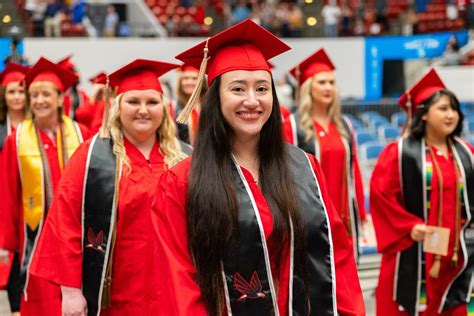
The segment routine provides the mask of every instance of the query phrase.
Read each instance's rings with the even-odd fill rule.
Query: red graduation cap
[[[130,90],[155,90],[164,93],[158,78],[169,71],[178,67],[179,65],[171,63],[149,60],[137,59],[109,75],[109,83],[112,88],[118,87],[117,90],[117,95]]]
[[[178,70],[182,72],[187,72],[185,71],[194,72],[199,72],[199,69],[191,65],[185,63],[179,67]]]
[[[57,64],[64,69],[75,72],[75,65],[72,61],[72,59],[73,55],[71,54],[66,57],[58,62]]]
[[[298,81],[299,86],[308,79],[320,72],[327,72],[335,70],[335,66],[334,65],[327,54],[323,48],[321,48],[289,71]]]
[[[0,74],[0,86],[4,87],[7,85],[12,82],[22,82],[24,79],[25,75],[29,70],[30,68],[26,66],[22,66],[22,65],[11,62],[9,63],[8,63],[4,69]]]
[[[41,57],[36,63],[28,72],[24,78],[27,90],[31,84],[35,82],[51,82],[55,84],[60,91],[64,92],[78,80],[77,75],[70,71],[66,70],[54,63],[45,58]]]
[[[260,70],[271,71],[267,61],[276,56],[291,49],[290,47],[271,33],[251,20],[247,19],[213,36],[193,47],[177,55],[176,58],[187,64],[200,69],[196,87],[187,104],[176,121],[184,123],[191,112],[200,94],[205,72],[208,76],[208,83],[210,86],[215,78],[227,72],[235,70],[247,70],[251,71]]]
[[[101,72],[96,75],[90,78],[89,81],[93,84],[101,84],[105,85],[107,80],[107,73],[103,72]]]
[[[234,70],[262,70],[271,71],[266,61],[290,49],[290,47],[271,33],[251,20],[247,19],[215,35],[195,46],[177,55],[176,58],[190,65],[200,69],[201,63],[205,57],[205,51],[206,45],[208,50],[207,55],[209,57],[206,70],[209,86],[217,76],[226,72]]]
[[[425,75],[415,84],[406,92],[399,98],[398,102],[404,110],[411,114],[415,112],[418,106],[425,100],[431,96],[435,93],[441,90],[446,88],[440,77],[434,69],[432,69]]]

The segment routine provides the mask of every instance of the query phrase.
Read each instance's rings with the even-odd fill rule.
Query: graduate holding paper
[[[458,99],[445,86],[435,71],[431,70],[399,99],[399,103],[408,113],[409,121],[407,135],[396,142],[389,144],[382,153],[373,172],[371,183],[371,209],[377,237],[378,250],[383,256],[376,296],[377,315],[467,315],[474,264],[474,225],[470,211],[474,202],[474,180],[472,148],[459,137],[462,130],[463,118]]]

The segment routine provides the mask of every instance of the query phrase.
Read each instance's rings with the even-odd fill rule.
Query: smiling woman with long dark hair
[[[198,80],[203,80],[204,72],[208,74],[209,90],[203,102],[192,160],[187,159],[165,173],[160,180],[153,210],[153,221],[160,238],[162,255],[156,257],[161,263],[162,296],[165,303],[163,315],[257,315],[297,313],[303,315],[364,315],[364,307],[351,246],[342,223],[329,200],[320,168],[315,158],[292,146],[284,144],[281,133],[281,115],[268,60],[288,50],[287,45],[249,19],[176,56],[184,62],[203,59]],[[183,110],[181,120],[185,121],[192,108],[192,102]],[[200,93],[196,88],[194,97]]]
[[[400,105],[406,110],[411,121],[407,135],[387,146],[379,157],[371,178],[371,207],[377,239],[378,249],[383,257],[376,294],[377,315],[397,316],[412,315],[422,312],[426,315],[468,315],[466,304],[472,299],[470,295],[474,265],[474,227],[472,209],[474,201],[474,177],[472,147],[459,137],[463,127],[463,117],[457,97],[447,89],[435,71],[431,70],[399,99]],[[448,232],[446,253],[442,254],[425,251],[423,241],[440,228]],[[431,240],[436,240],[435,234]]]

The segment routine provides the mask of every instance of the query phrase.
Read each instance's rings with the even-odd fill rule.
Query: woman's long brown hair
[[[196,268],[196,280],[202,290],[202,297],[210,315],[221,315],[225,309],[224,286],[222,274],[222,261],[237,249],[239,237],[238,206],[233,173],[234,163],[232,159],[231,143],[233,131],[224,118],[221,109],[219,93],[220,76],[213,81],[203,103],[191,166],[186,204],[187,214],[187,228],[190,252]],[[259,177],[263,194],[270,207],[273,218],[273,230],[270,238],[273,248],[269,249],[271,254],[280,254],[289,243],[290,221],[293,225],[294,237],[295,271],[304,277],[305,295],[309,298],[308,278],[306,274],[306,261],[304,232],[302,219],[297,205],[292,178],[288,164],[285,145],[282,139],[280,108],[272,81],[273,106],[271,115],[261,130],[259,147],[260,165]]]

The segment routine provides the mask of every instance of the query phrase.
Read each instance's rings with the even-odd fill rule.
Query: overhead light
[[[305,0],[306,5],[307,4],[309,4],[313,3],[313,0]]]
[[[6,24],[11,22],[11,17],[9,15],[5,15],[2,20],[2,22]]]
[[[311,26],[315,26],[318,22],[316,18],[314,17],[308,17],[306,23],[307,21],[307,25]]]
[[[208,26],[209,26],[213,24],[213,18],[211,17],[206,17],[204,20],[204,24]]]

